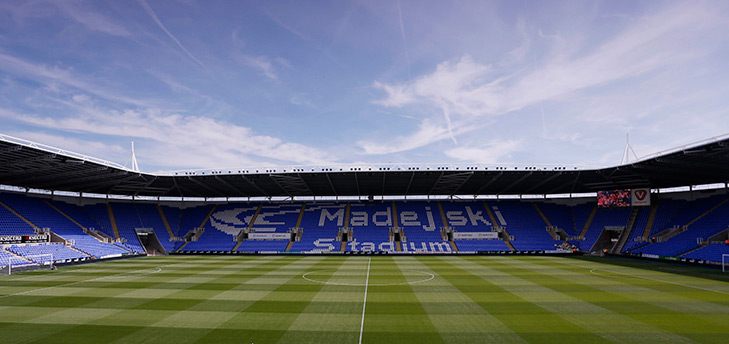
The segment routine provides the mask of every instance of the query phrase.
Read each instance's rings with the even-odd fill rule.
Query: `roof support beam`
[[[256,190],[260,192],[260,194],[266,196],[266,197],[270,197],[271,195],[260,187],[254,182],[244,175],[239,176],[247,183]]]
[[[19,145],[13,145],[11,146],[0,148],[0,154],[4,154],[5,153],[21,151],[23,148],[23,146]]]
[[[407,196],[409,193],[409,191],[413,182],[413,181],[415,174],[414,172],[411,172],[408,184],[406,188],[405,195]]]
[[[225,195],[225,192],[221,193],[220,192],[220,190],[216,190],[213,186],[205,183],[203,183],[188,175],[187,179],[204,189],[211,192],[212,195],[221,194],[219,195]],[[205,196],[208,197],[210,196]]]
[[[273,182],[277,185],[289,195],[287,196],[293,197],[294,195],[301,194],[312,195],[314,194],[304,180],[302,179],[300,174],[295,175],[275,174],[268,175]]]
[[[543,179],[539,182],[531,187],[526,193],[532,193],[539,189],[541,187],[551,182],[555,179],[562,176],[564,174],[561,172],[552,172],[552,175],[548,177]]]
[[[219,176],[216,175],[214,178],[219,182],[229,189],[234,190],[234,191],[239,193],[240,194],[239,196],[243,197],[247,196],[242,190],[230,183],[225,180]]]
[[[338,194],[331,179],[329,175],[329,173],[325,173],[326,178],[333,193],[335,197],[339,195]],[[299,176],[301,177],[300,173]],[[303,181],[303,178],[302,179]]]
[[[135,197],[139,195],[139,193],[144,191],[147,190],[148,187],[156,181],[158,177],[157,176],[153,176],[155,177],[150,178],[144,185],[142,189],[137,188],[136,191],[134,191],[133,197]]]
[[[527,172],[522,176],[515,181],[510,184],[503,189],[501,190],[501,194],[507,194],[509,190],[510,190],[514,187],[528,178],[534,173],[532,172]]]
[[[65,187],[71,185],[76,185],[79,183],[85,183],[90,181],[94,181],[102,179],[109,180],[120,180],[115,177],[125,176],[130,173],[126,171],[115,171],[107,173],[94,175],[89,175],[78,178],[65,179],[58,183],[50,183],[49,185],[54,188],[60,188]],[[135,174],[134,177],[138,177]]]
[[[78,169],[68,170],[64,172],[58,173],[54,173],[40,177],[32,175],[21,178],[15,179],[10,181],[19,183],[32,182],[36,183],[57,180],[63,178],[80,175],[89,175],[89,173],[94,174],[100,172],[105,171],[109,169],[109,167],[104,166],[100,166],[87,170],[82,170]]]
[[[474,194],[476,195],[480,195],[482,191],[487,189],[490,186],[496,182],[500,177],[504,175],[504,172],[502,171],[500,172],[494,176],[493,176],[491,180],[484,184],[480,187],[477,190]]]

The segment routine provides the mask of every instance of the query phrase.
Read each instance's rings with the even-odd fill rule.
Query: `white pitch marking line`
[[[641,276],[636,275],[632,274],[609,270],[593,268],[594,269],[590,269],[590,273],[594,274],[599,276],[600,274],[596,272],[602,271],[611,273],[630,277],[654,281],[676,285],[688,288],[691,288],[705,291],[712,292],[729,295],[729,293],[724,291],[718,290],[680,283],[678,282],[668,281],[660,279]]]
[[[32,289],[20,292],[13,293],[5,295],[0,295],[0,298],[8,298],[6,297],[25,295],[34,292],[57,288],[67,287],[83,283],[101,281],[105,279],[112,279],[111,281],[112,283],[114,278],[123,277],[128,278],[130,274],[136,273],[138,271],[144,271],[150,269],[140,269],[116,275],[108,276],[102,276],[94,278],[87,280],[75,281],[53,286]],[[132,277],[137,276],[143,276],[154,273],[158,273],[162,271],[162,266],[157,266],[153,271],[149,272],[145,272],[138,274],[131,275]]]
[[[361,322],[360,328],[359,341],[358,343],[361,344],[362,340],[364,325],[365,316],[366,308],[367,297],[369,281],[370,270],[371,262],[371,257],[368,257],[368,261],[366,279],[365,284],[364,295],[363,306]]]

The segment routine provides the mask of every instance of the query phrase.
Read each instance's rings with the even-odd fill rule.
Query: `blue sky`
[[[143,171],[213,168],[371,163],[440,163],[610,165],[620,162],[627,131],[639,156],[729,132],[729,3],[722,1],[372,1],[4,1],[0,3],[0,132],[122,163],[129,164],[129,142],[134,140]]]

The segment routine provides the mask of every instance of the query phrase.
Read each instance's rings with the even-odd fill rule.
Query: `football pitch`
[[[727,343],[729,339],[729,282],[670,272],[671,265],[640,263],[623,265],[607,264],[599,260],[553,257],[415,256],[172,256],[139,258],[65,267],[52,271],[35,271],[0,277],[0,343],[435,343],[588,343],[598,342],[631,343]]]

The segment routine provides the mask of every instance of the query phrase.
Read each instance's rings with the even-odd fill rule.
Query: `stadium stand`
[[[721,262],[721,258],[723,254],[729,254],[729,245],[722,243],[716,243],[703,246],[697,249],[683,255],[680,257],[691,259],[703,260],[706,261]]]
[[[37,232],[23,218],[53,235],[53,243],[7,244],[2,246],[0,259],[51,253],[58,262],[86,259],[99,259],[146,252],[135,231],[141,228],[153,231],[167,252],[192,253],[258,253],[357,252],[378,251],[392,253],[433,252],[503,252],[512,250],[500,233],[492,240],[457,239],[451,242],[446,239],[448,228],[455,233],[494,233],[500,228],[508,229],[514,251],[552,252],[568,241],[583,251],[590,251],[606,227],[626,227],[632,208],[596,208],[593,203],[507,200],[485,202],[471,201],[428,202],[424,201],[280,203],[255,203],[201,204],[178,207],[173,204],[160,205],[149,202],[98,201],[80,205],[58,200],[13,193],[0,193],[0,200],[6,205],[0,208],[0,235],[32,235]],[[662,197],[654,206],[635,211],[635,221],[622,252],[633,255],[663,256],[717,262],[727,250],[726,245],[707,240],[729,228],[729,198],[723,193],[693,198],[681,193]],[[561,230],[559,236],[546,230],[548,225]]]
[[[27,223],[20,219],[3,205],[0,205],[0,235],[30,235],[35,234],[35,230]]]
[[[215,208],[205,207],[199,210],[195,209],[190,209],[196,216],[187,217],[192,221],[198,219],[197,215],[204,214],[202,220],[194,226],[202,226],[202,230],[196,240],[190,242],[184,246],[184,251],[206,251],[229,252],[233,250],[236,244],[236,238],[244,228],[248,227],[249,223],[257,208],[256,206],[236,204],[231,204]]]
[[[136,228],[152,228],[159,237],[165,229],[153,205],[141,203],[137,204],[117,203],[109,203],[109,211],[113,212],[119,236],[128,248],[137,253],[144,253],[145,251],[136,234]]]
[[[559,241],[554,240],[546,230],[544,222],[534,208],[532,204],[524,202],[507,201],[490,204],[495,214],[499,212],[506,221],[503,225],[507,228],[510,234],[515,238],[511,242],[517,250],[525,251],[538,250],[554,250]]]
[[[686,213],[680,214],[678,220],[683,222],[688,218],[693,218],[677,228],[678,232],[665,241],[653,243],[641,248],[639,252],[661,256],[671,256],[678,257],[689,251],[694,249],[698,246],[697,239],[705,239],[726,229],[729,225],[729,204],[725,200],[714,197],[713,198],[702,200],[687,206],[691,211]],[[693,217],[698,212],[698,216]],[[715,207],[718,203],[719,207]]]
[[[630,208],[602,208],[597,210],[584,237],[583,241],[579,243],[580,249],[586,252],[590,252],[601,233],[607,227],[625,227],[628,221],[628,218],[630,214]]]
[[[9,265],[18,266],[22,266],[33,265],[33,262],[7,250],[5,247],[0,247],[0,268],[4,268]]]
[[[394,244],[391,244],[390,233],[390,229],[393,225],[392,211],[390,203],[350,203],[349,222],[353,230],[352,239],[346,247],[346,252],[373,251],[381,250],[390,252],[394,251]]]
[[[438,204],[427,202],[393,202],[393,209],[397,209],[395,220],[402,231],[402,236],[407,243],[411,243],[416,247],[421,247],[425,244],[433,243],[439,247],[450,244],[443,238],[440,230],[443,226],[443,222],[439,211]],[[406,246],[405,249],[411,248],[411,246]]]
[[[290,249],[291,252],[320,252],[324,250],[334,251],[340,249],[340,242],[336,242],[338,235],[339,228],[343,226],[345,222],[344,218],[346,210],[346,204],[342,203],[333,203],[326,202],[306,206],[301,224],[303,230],[302,237],[311,238],[318,238],[314,240],[306,239],[295,242]],[[332,221],[326,221],[325,215],[336,214],[341,211],[342,215],[342,222]]]
[[[77,250],[75,250],[68,246],[58,243],[51,243],[49,244],[35,244],[13,245],[8,246],[7,250],[24,257],[30,257],[31,260],[35,261],[33,256],[48,255],[52,255],[54,261],[59,262],[67,262],[89,258],[89,256]],[[37,263],[41,263],[41,261],[36,261]]]

